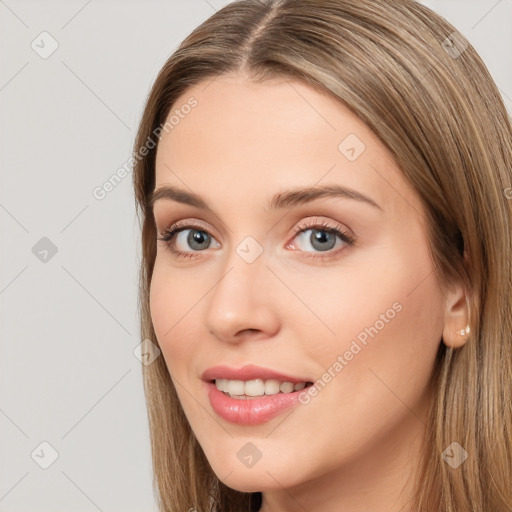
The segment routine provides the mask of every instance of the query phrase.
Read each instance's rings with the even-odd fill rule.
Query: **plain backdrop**
[[[136,355],[140,340],[136,303],[139,242],[130,174],[100,201],[92,193],[127,161],[146,97],[160,67],[188,33],[227,2],[211,0],[124,1],[104,0],[40,1],[0,0],[0,105],[1,109],[0,194],[0,512],[130,512],[155,510],[147,420],[141,377],[141,364]],[[424,3],[447,18],[479,51],[502,93],[510,113],[512,106],[512,30],[512,0],[431,0]]]

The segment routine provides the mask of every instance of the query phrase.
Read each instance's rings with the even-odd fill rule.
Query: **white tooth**
[[[234,396],[235,395],[243,395],[245,390],[245,384],[243,381],[239,380],[228,380],[227,391],[230,395]]]
[[[273,395],[279,393],[280,389],[280,384],[278,380],[277,380],[270,379],[265,381],[265,387],[264,385],[265,391],[265,395]]]
[[[216,385],[219,390],[225,392],[227,392],[228,380],[226,379],[217,379],[216,381]]]
[[[300,382],[302,383],[296,383],[294,386],[294,390],[297,391],[304,389],[306,384],[305,382]]]
[[[280,388],[281,392],[286,393],[288,393],[293,392],[294,388],[294,384],[290,382],[284,382],[280,384]]]
[[[265,385],[263,379],[253,379],[255,380],[250,380],[245,383],[245,394],[249,396],[259,396],[264,395],[265,389]]]

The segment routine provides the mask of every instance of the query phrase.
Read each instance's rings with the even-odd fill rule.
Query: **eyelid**
[[[327,231],[338,231],[348,237],[346,238],[356,239],[352,234],[351,236],[350,230],[344,228],[341,224],[336,221],[324,220],[326,219],[319,220],[319,217],[310,217],[298,225],[293,228],[291,235],[296,236],[297,234],[314,228],[319,229],[323,229]]]
[[[216,239],[217,239],[216,235],[212,234],[212,229],[204,223],[204,222],[194,218],[188,218],[183,220],[179,220],[175,222],[169,223],[171,224],[162,231],[164,232],[159,232],[160,235],[164,235],[168,232],[173,231],[180,229],[190,229],[199,228],[209,234]]]

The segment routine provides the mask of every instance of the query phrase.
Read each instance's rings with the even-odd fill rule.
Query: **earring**
[[[459,331],[456,331],[456,333],[461,335],[462,336],[466,336],[464,335],[469,334],[470,330],[469,324],[466,328]]]

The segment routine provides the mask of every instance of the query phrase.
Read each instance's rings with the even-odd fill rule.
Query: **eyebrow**
[[[353,189],[339,185],[333,184],[320,187],[298,188],[276,194],[268,203],[267,210],[275,210],[287,208],[308,203],[316,199],[324,197],[333,197],[350,199],[365,203],[373,207],[383,211],[382,207],[377,204],[374,200]],[[148,203],[151,208],[158,200],[171,200],[210,211],[211,210],[203,199],[199,195],[174,187],[165,185],[160,187],[151,194]]]

